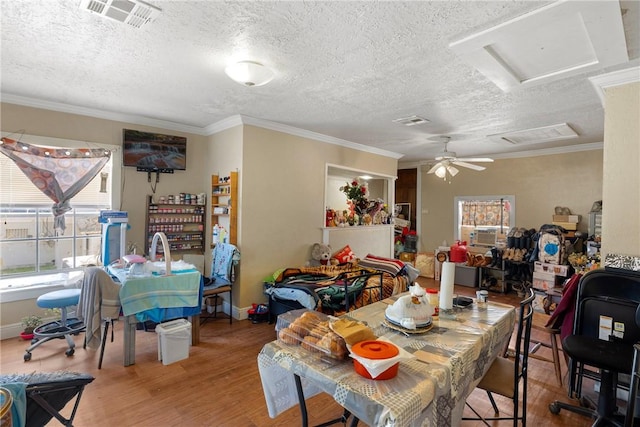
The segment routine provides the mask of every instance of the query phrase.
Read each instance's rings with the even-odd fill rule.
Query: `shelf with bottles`
[[[145,230],[148,251],[150,249],[154,233],[163,232],[167,237],[171,251],[178,253],[204,253],[206,211],[205,194],[198,195],[187,193],[180,193],[179,195],[161,196],[155,203],[152,196],[147,197],[146,221]]]
[[[210,197],[211,215],[211,235],[213,236],[213,229],[216,224],[225,227],[227,235],[227,241],[232,244],[237,244],[238,182],[238,171],[233,171],[227,176],[212,175],[211,180],[211,193]],[[219,241],[212,238],[211,248]]]

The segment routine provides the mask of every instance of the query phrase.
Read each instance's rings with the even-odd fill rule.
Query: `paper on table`
[[[392,366],[401,361],[401,360],[410,359],[414,357],[413,355],[400,347],[398,347],[399,351],[398,355],[392,358],[386,359],[371,359],[362,357],[350,352],[350,356],[358,361],[369,373],[374,379]],[[381,341],[392,342],[384,337],[382,337],[377,340]]]
[[[442,266],[441,281],[440,285],[439,302],[439,308],[442,310],[449,310],[453,308],[453,294],[454,290],[455,268],[455,263],[449,262],[444,262]]]

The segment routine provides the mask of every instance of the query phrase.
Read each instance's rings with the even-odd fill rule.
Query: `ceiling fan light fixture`
[[[446,177],[447,168],[443,165],[440,165],[434,172],[437,177],[443,179]]]
[[[456,176],[458,174],[459,170],[453,166],[449,166],[448,165],[447,170],[452,177]]]
[[[225,72],[231,79],[245,86],[251,87],[264,85],[268,83],[276,76],[272,70],[260,63],[252,61],[240,61],[226,67]]]

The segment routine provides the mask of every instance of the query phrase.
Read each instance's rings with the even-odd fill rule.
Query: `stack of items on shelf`
[[[581,216],[579,215],[572,214],[570,209],[566,207],[555,207],[555,213],[552,217],[552,224],[564,228],[566,237],[574,237],[575,233],[577,229],[577,226],[581,219]]]
[[[554,264],[535,261],[534,264],[533,280],[532,284],[533,288],[537,290],[546,291],[555,287],[557,281],[563,282],[567,277],[569,273],[569,266],[567,265]]]

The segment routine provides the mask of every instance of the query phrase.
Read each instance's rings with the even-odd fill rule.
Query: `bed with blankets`
[[[379,257],[370,254],[363,258],[339,265],[308,266],[297,268],[287,268],[278,271],[272,276],[265,280],[266,292],[269,297],[269,319],[272,323],[279,314],[292,310],[304,308],[320,311],[332,315],[339,315],[366,305],[405,291],[411,285],[418,275],[418,271],[410,265],[399,260]]]

